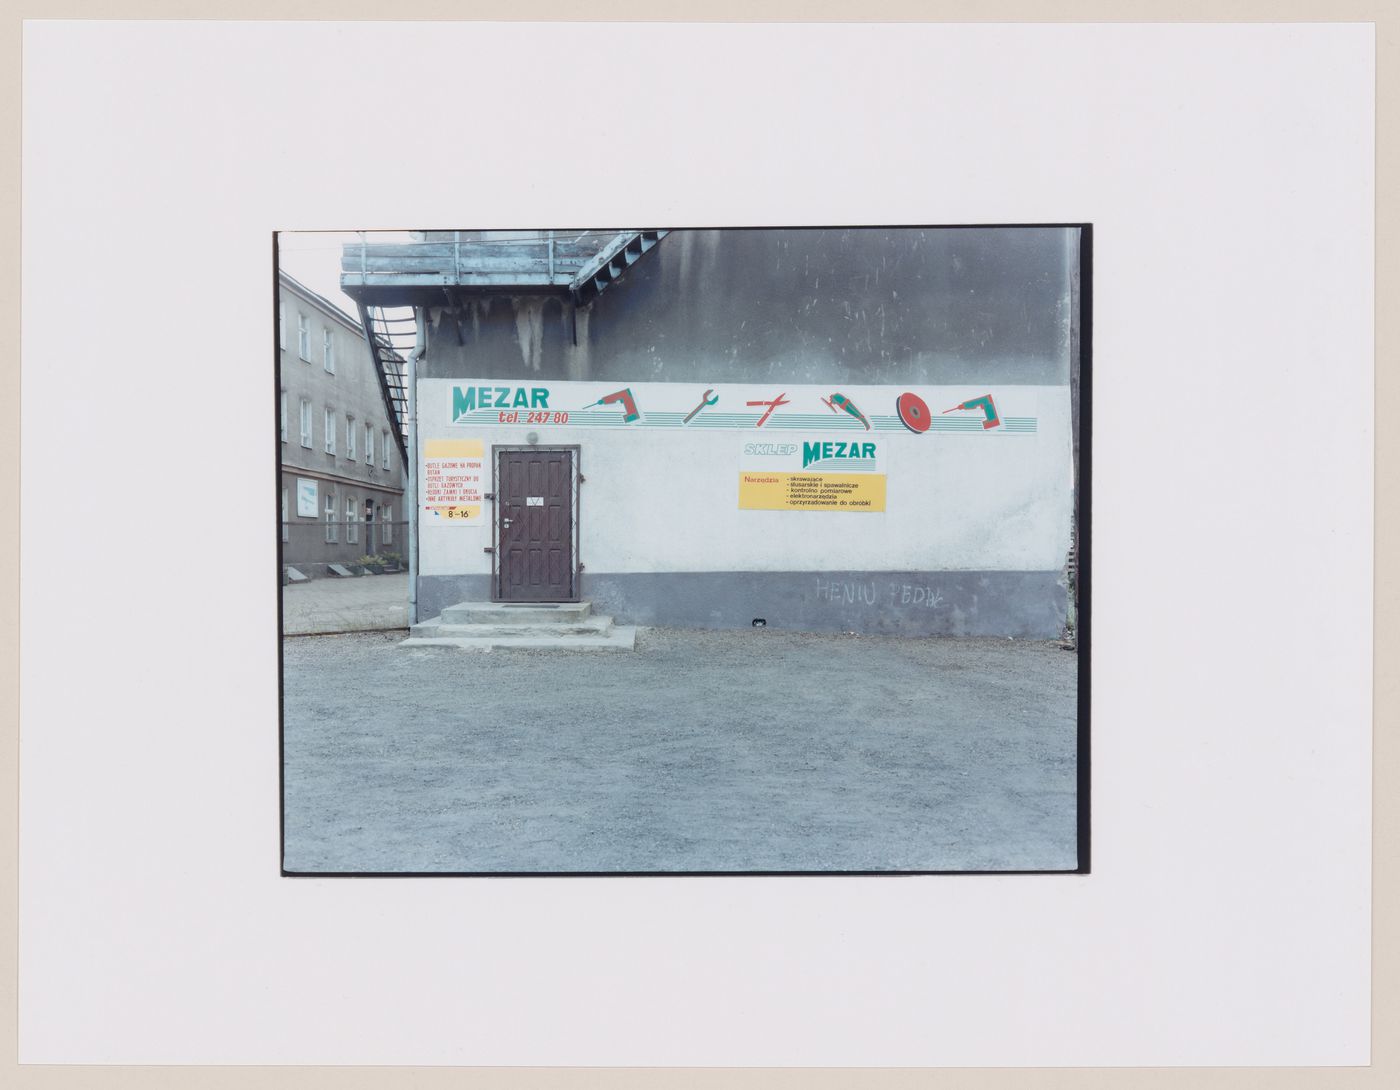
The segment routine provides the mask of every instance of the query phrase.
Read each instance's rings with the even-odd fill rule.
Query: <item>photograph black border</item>
[[[1030,875],[1083,876],[1091,875],[1091,641],[1093,421],[1093,224],[1089,222],[1051,222],[1045,223],[909,224],[798,224],[671,227],[676,231],[709,230],[746,231],[876,229],[894,230],[1033,229],[1079,228],[1079,351],[1071,361],[1071,411],[1078,413],[1079,456],[1075,479],[1075,511],[1072,519],[1075,553],[1075,647],[1077,661],[1076,738],[1076,834],[1077,866],[1071,869],[939,870],[747,870],[697,871],[293,871],[285,867],[286,832],[284,639],[280,492],[282,468],[278,425],[271,427],[275,481],[272,495],[277,525],[277,629],[279,872],[283,878],[759,878],[962,876],[996,877]],[[273,359],[272,420],[280,421],[281,357],[276,317],[279,304],[280,234],[342,233],[340,229],[322,228],[304,231],[290,228],[272,232],[271,288],[274,320],[269,324]],[[378,227],[375,233],[410,229]],[[537,230],[541,228],[495,228],[491,230]]]

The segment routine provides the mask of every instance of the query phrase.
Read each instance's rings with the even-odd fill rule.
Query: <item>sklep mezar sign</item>
[[[872,439],[818,440],[791,442],[745,442],[741,455],[738,493],[741,510],[816,510],[881,512],[885,510],[884,441]]]

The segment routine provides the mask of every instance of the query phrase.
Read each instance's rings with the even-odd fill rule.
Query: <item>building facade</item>
[[[420,619],[462,601],[589,601],[621,622],[718,628],[763,625],[813,631],[1053,638],[1066,625],[1074,501],[1075,408],[1070,387],[1078,372],[1081,228],[1031,228],[547,232],[525,239],[426,231],[414,246],[346,247],[341,281],[347,293],[371,306],[414,306],[420,327],[415,379],[418,543],[416,591]]]
[[[403,554],[406,548],[405,469],[393,431],[397,425],[386,405],[360,322],[284,273],[279,275],[278,301],[280,496],[280,530],[283,568],[292,567],[311,578],[328,574],[328,564],[353,565],[363,555]]]

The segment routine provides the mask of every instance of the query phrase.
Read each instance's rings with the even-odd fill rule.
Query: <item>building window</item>
[[[281,541],[285,543],[289,541],[289,498],[288,489],[284,486],[281,490]]]
[[[347,458],[353,460],[357,457],[356,442],[356,434],[355,421],[353,416],[346,414],[346,442]]]
[[[280,438],[282,442],[287,442],[288,413],[287,408],[288,402],[286,390],[280,391],[280,404],[279,408],[280,418]]]
[[[387,429],[382,432],[382,468],[387,471],[391,469],[390,439],[388,430]]]
[[[348,497],[345,505],[346,527],[346,542],[355,544],[358,540],[358,523],[356,509],[356,500],[352,497]]]
[[[305,314],[298,312],[298,352],[300,359],[310,362],[310,345],[309,322]]]
[[[328,373],[335,374],[335,369],[332,334],[329,329],[323,329],[323,362],[324,370]]]
[[[325,540],[329,543],[338,543],[338,526],[336,521],[337,515],[335,500],[335,492],[327,488],[325,502]]]
[[[393,537],[392,506],[387,504],[382,507],[382,523],[383,525],[382,536],[383,543],[387,545],[392,543]],[[285,502],[285,490],[284,492],[284,504]]]
[[[364,426],[365,452],[365,463],[373,468],[374,462],[374,426],[367,422]]]
[[[278,313],[278,335],[279,347],[282,351],[286,349],[286,331],[285,314],[279,302]]]
[[[324,412],[324,452],[333,456],[336,452],[336,416],[333,410],[327,408]]]
[[[312,407],[310,402],[305,399],[300,399],[300,440],[301,446],[308,449],[312,447],[313,434]]]

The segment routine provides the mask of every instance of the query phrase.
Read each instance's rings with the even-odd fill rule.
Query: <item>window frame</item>
[[[322,359],[324,372],[335,375],[334,343],[332,331],[329,327],[323,327]]]
[[[304,312],[298,311],[298,357],[305,362],[310,362],[310,324],[308,316]]]
[[[358,531],[357,502],[354,496],[347,496],[345,505],[346,517],[346,544],[358,544],[359,538]]]
[[[324,411],[323,422],[324,430],[323,449],[324,453],[334,456],[337,452],[337,438],[336,431],[337,414],[334,409],[327,407]]]
[[[338,524],[336,520],[338,513],[336,502],[337,492],[332,488],[326,488],[325,493],[325,543],[339,544]]]
[[[300,398],[300,445],[305,449],[314,449],[314,420],[311,401],[306,398]]]

